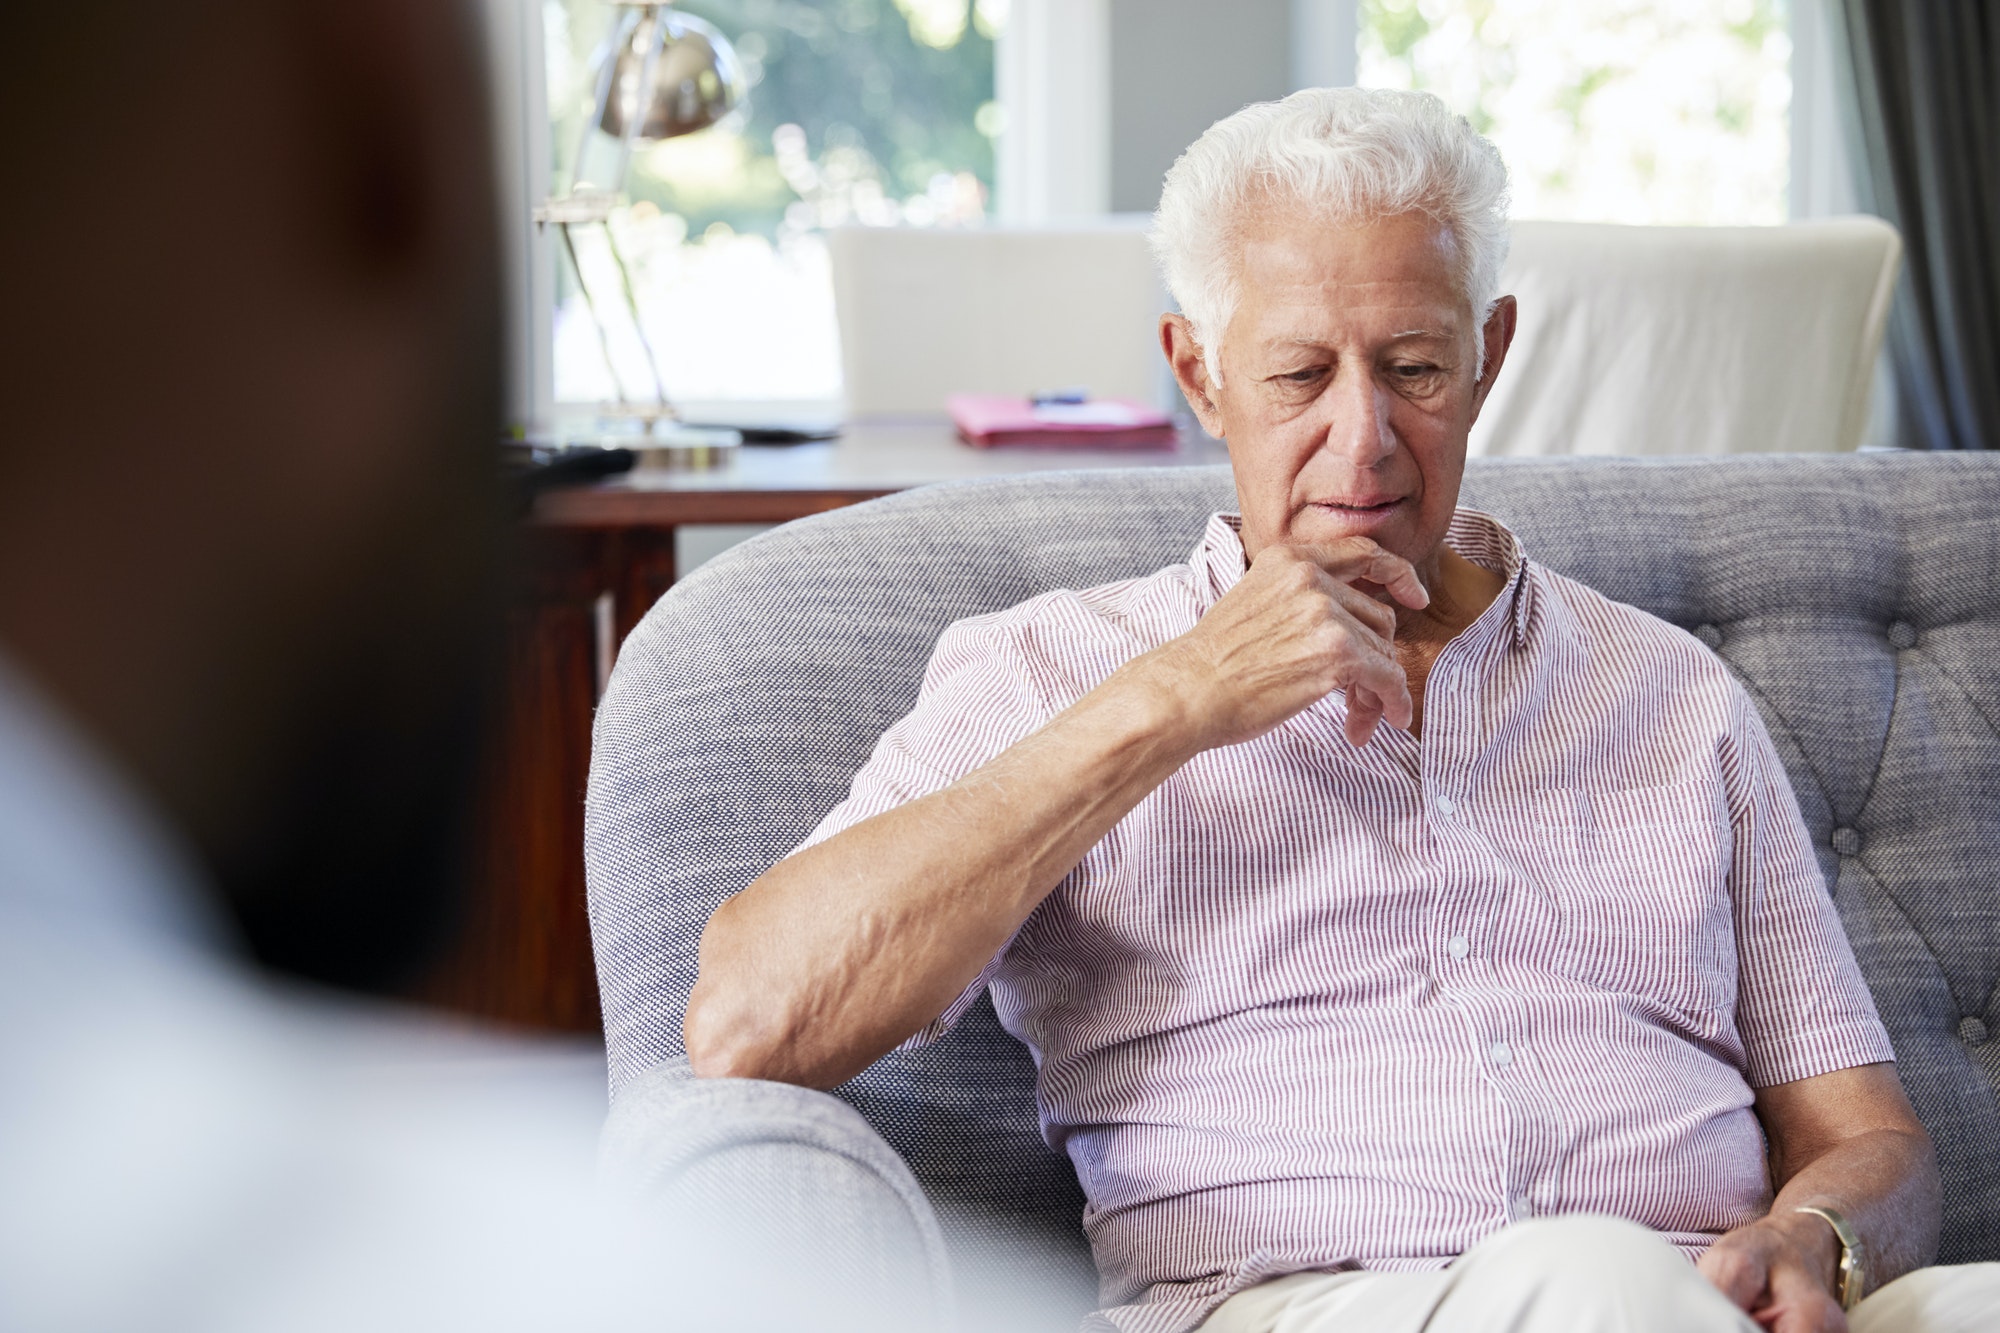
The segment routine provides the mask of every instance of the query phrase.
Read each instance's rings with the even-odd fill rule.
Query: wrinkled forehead
[[[1232,247],[1239,308],[1380,306],[1426,311],[1429,323],[1465,324],[1473,313],[1462,249],[1448,224],[1423,211],[1346,215],[1280,198],[1248,201],[1237,217]]]

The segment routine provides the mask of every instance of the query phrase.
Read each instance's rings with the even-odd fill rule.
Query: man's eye
[[[1424,378],[1436,372],[1437,367],[1428,364],[1412,363],[1401,363],[1392,367],[1393,373],[1399,378],[1406,380],[1416,380]]]
[[[1316,367],[1286,373],[1278,377],[1283,381],[1294,384],[1304,384],[1309,383],[1319,378],[1323,371]]]

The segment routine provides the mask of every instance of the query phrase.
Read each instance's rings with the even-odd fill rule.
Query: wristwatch
[[[1852,1311],[1864,1295],[1866,1287],[1865,1250],[1861,1239],[1850,1223],[1836,1210],[1822,1206],[1800,1206],[1793,1212],[1811,1214],[1821,1218],[1832,1228],[1840,1245],[1841,1252],[1839,1257],[1834,1295],[1844,1311]]]

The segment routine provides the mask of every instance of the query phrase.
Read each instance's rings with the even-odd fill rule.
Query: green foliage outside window
[[[728,122],[699,134],[639,151],[626,187],[633,199],[684,218],[691,236],[717,226],[775,237],[781,228],[842,221],[959,221],[969,206],[983,207],[993,185],[994,37],[1003,6],[966,0],[688,0],[677,7],[712,23],[736,45],[751,84],[747,106]],[[548,11],[557,176],[564,182],[592,93],[587,66],[615,14],[603,0],[552,0]]]
[[[1509,164],[1518,216],[1653,223],[1762,223],[1783,221],[1789,148],[1790,54],[1788,0],[1360,0],[1359,70],[1362,84],[1433,91],[1496,143]]]

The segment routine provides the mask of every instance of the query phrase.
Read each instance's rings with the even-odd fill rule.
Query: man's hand
[[[1726,1296],[1770,1333],[1846,1333],[1848,1323],[1832,1293],[1838,1261],[1839,1243],[1828,1223],[1811,1213],[1774,1214],[1725,1234],[1697,1262],[1698,1269]]]
[[[1412,724],[1414,708],[1406,676],[1394,653],[1395,610],[1354,585],[1363,582],[1379,586],[1402,605],[1415,609],[1428,605],[1429,596],[1412,565],[1366,538],[1356,537],[1326,547],[1270,546],[1259,553],[1242,579],[1208,611],[1194,629],[1133,663],[1133,670],[1161,684],[1178,699],[1201,732],[1201,749],[1237,744],[1260,736],[1338,688],[1347,691],[1346,735],[1352,744],[1365,745],[1382,719],[1402,728]]]

